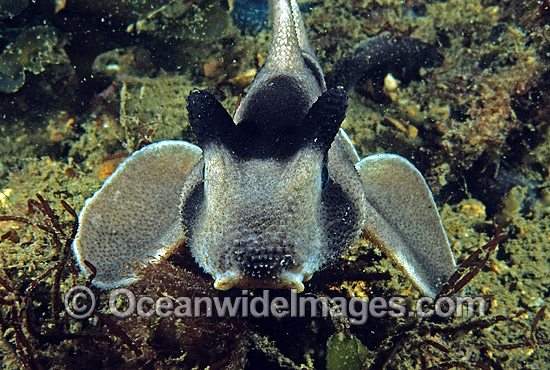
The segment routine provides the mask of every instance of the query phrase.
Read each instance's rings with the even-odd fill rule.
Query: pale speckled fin
[[[367,211],[365,219],[365,232],[368,238],[382,247],[403,270],[418,288],[427,296],[435,297],[456,268],[455,261],[431,192],[419,171],[407,160],[397,155],[385,154],[368,156],[355,165],[363,183],[367,200]]]
[[[344,130],[345,129],[340,128],[338,134],[343,144],[343,147],[348,155],[353,164],[355,164],[360,161],[360,158],[351,140],[347,134]]]
[[[74,252],[80,266],[87,276],[91,271],[84,265],[83,260],[90,261],[97,270],[97,274],[93,281],[94,285],[104,288],[127,285],[135,281],[135,269],[138,264],[152,262],[183,241],[184,237],[179,211],[181,192],[186,177],[200,160],[202,153],[200,148],[184,141],[163,141],[146,147],[134,153],[120,165],[117,169],[105,182],[100,190],[87,200],[79,216],[80,222],[78,232],[73,245]]]

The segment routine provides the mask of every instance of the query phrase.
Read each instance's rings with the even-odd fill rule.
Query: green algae
[[[147,0],[114,2],[106,0],[76,0],[67,4],[67,9],[75,11],[86,11],[93,14],[97,14],[122,19],[128,29],[128,32],[144,33],[169,39],[183,39],[215,38],[226,28],[228,19],[227,15],[217,0],[198,0],[194,1],[176,0]]]
[[[213,41],[221,36],[227,27],[229,18],[227,12],[220,7],[217,1],[210,0],[200,2],[200,5],[189,6],[188,2],[183,1],[169,2],[161,7],[141,17],[135,24],[135,29],[137,33],[148,33],[157,37],[193,40],[203,42]]]
[[[342,370],[346,369],[353,370],[359,370],[363,368],[363,362],[369,350],[360,342],[360,340],[353,336],[350,338],[346,337],[343,333],[336,333],[329,338],[327,342],[327,370]]]
[[[0,91],[6,93],[12,93],[17,91],[22,87],[25,82],[25,72],[28,71],[34,74],[38,74],[44,71],[47,65],[54,64],[68,63],[67,57],[62,51],[63,44],[59,39],[55,31],[52,27],[44,26],[36,26],[24,31],[15,41],[7,46],[0,55]]]
[[[148,78],[136,78],[125,81],[121,90],[121,117],[123,117],[121,124],[128,130],[132,130],[132,123],[128,116],[139,117],[140,121],[151,122],[160,111],[162,116],[162,121],[156,129],[154,139],[157,141],[166,140],[175,138],[189,140],[189,134],[185,135],[184,134],[188,127],[188,122],[186,108],[186,98],[194,86],[187,78],[181,76],[177,77],[173,76],[160,76],[154,79]],[[129,147],[134,147],[129,143]],[[126,135],[127,138],[131,135]]]

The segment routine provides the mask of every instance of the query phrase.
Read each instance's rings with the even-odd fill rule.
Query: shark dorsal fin
[[[270,116],[265,118],[270,124],[263,124],[255,120],[251,120],[235,125],[228,113],[213,95],[207,91],[193,90],[190,94],[188,100],[188,112],[191,126],[201,147],[206,148],[210,145],[223,145],[242,158],[264,158],[269,157],[283,159],[290,157],[300,149],[307,146],[314,147],[327,152],[345,116],[347,105],[347,97],[343,89],[331,89],[322,94],[306,113],[300,117],[292,113],[287,109],[281,111],[287,114],[287,118]],[[263,114],[274,113],[269,110]]]

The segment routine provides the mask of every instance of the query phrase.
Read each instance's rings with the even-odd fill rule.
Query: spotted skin
[[[88,276],[91,272],[82,261],[88,260],[97,268],[96,285],[106,288],[129,284],[138,279],[140,264],[155,262],[169,255],[185,240],[197,264],[213,278],[216,289],[263,287],[304,290],[304,282],[340,255],[363,233],[387,252],[422,292],[434,298],[456,267],[432,194],[422,176],[410,162],[396,155],[380,154],[360,160],[350,140],[340,127],[347,108],[347,96],[342,88],[327,89],[321,67],[309,43],[296,0],[270,0],[272,44],[265,64],[232,118],[211,93],[193,89],[188,98],[189,119],[199,146],[180,141],[162,142],[146,147],[130,156],[86,204],[81,214],[79,230],[74,243],[74,251],[81,268]]]

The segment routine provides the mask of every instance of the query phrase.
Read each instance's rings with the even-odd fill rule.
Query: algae
[[[368,351],[366,347],[355,337],[348,338],[342,333],[337,333],[330,337],[327,343],[327,370],[341,370],[345,369],[354,370],[359,370],[363,368],[363,362]]]
[[[6,93],[12,93],[17,91],[22,87],[25,82],[25,72],[28,71],[36,75],[44,71],[47,65],[52,64],[70,63],[62,48],[64,43],[60,41],[54,28],[47,26],[36,26],[24,31],[15,41],[7,46],[0,55],[0,91]]]

